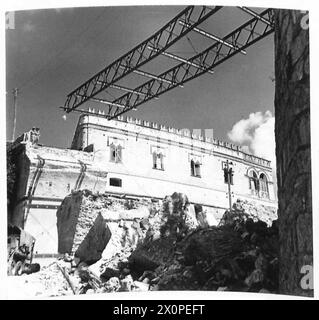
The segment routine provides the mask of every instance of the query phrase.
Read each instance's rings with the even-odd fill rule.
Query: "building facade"
[[[37,241],[35,250],[39,253],[57,253],[56,211],[64,197],[74,190],[87,189],[97,192],[125,195],[129,197],[141,197],[162,198],[175,192],[185,193],[193,204],[202,204],[215,221],[219,219],[225,210],[229,208],[229,196],[233,202],[238,199],[247,200],[271,207],[277,207],[270,161],[246,153],[239,147],[213,138],[211,133],[207,137],[191,134],[189,130],[181,130],[137,119],[120,117],[116,120],[108,120],[98,114],[80,116],[70,150],[38,145],[38,140],[25,135],[22,140],[15,143],[20,150],[18,159],[20,168],[16,206],[12,216],[12,222],[24,228],[36,237]]]
[[[228,184],[224,169],[227,164],[232,170],[231,193],[233,198],[252,199],[267,205],[274,205],[275,198],[271,166],[270,161],[244,153],[240,147],[208,137],[192,134],[185,130],[180,130],[137,119],[120,117],[117,121],[109,121],[102,117],[85,115],[80,118],[72,144],[72,149],[89,151],[93,154],[94,160],[101,170],[108,173],[108,183],[105,187],[107,191],[138,195],[146,195],[152,197],[162,197],[175,191],[186,193],[192,202],[224,208],[228,207]]]

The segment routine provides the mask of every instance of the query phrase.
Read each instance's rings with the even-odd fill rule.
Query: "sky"
[[[64,121],[62,110],[58,108],[64,105],[67,94],[106,66],[154,33],[184,8],[180,6],[136,6],[134,7],[102,7],[15,11],[15,28],[6,30],[6,65],[7,139],[12,140],[13,116],[13,88],[18,88],[16,137],[34,126],[39,127],[41,134],[40,143],[49,146],[70,147],[79,113],[70,113]],[[213,128],[215,138],[243,145],[247,151],[273,160],[274,154],[273,124],[274,98],[274,40],[272,34],[247,49],[247,55],[238,54],[215,68],[214,75],[206,74],[185,84],[184,88],[176,88],[157,99],[141,105],[131,116],[178,128]],[[211,17],[199,27],[222,37],[251,17],[237,8],[227,7]],[[211,42],[192,32],[175,46],[168,51],[188,58],[206,48]],[[144,68],[148,72],[162,72],[177,63],[161,56],[154,64]],[[148,79],[129,77],[123,85],[136,85]],[[115,93],[110,91],[104,97],[112,101]],[[102,109],[104,108],[91,102],[81,107],[91,106]]]

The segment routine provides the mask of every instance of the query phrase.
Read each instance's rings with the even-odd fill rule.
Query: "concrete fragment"
[[[122,279],[120,283],[121,283],[120,291],[128,292],[132,291],[132,288],[134,284],[134,281],[131,275],[126,276],[123,280]]]
[[[107,282],[106,281],[105,287],[108,293],[109,292],[114,292],[119,291],[120,287],[121,289],[121,284],[119,278],[115,277],[110,278]]]
[[[89,230],[85,237],[77,249],[75,253],[76,257],[80,258],[81,261],[85,261],[91,264],[97,261],[102,257],[102,253],[109,241],[111,237],[111,232],[108,227],[107,223],[100,213],[95,220],[93,226]]]
[[[150,288],[149,284],[142,282],[138,281],[134,281],[134,286],[136,287],[135,291],[137,291],[144,292],[149,291],[149,286]]]

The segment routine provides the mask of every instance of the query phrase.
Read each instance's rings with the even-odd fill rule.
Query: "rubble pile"
[[[252,219],[254,222],[261,221],[265,222],[269,227],[271,226],[273,221],[278,219],[277,212],[275,208],[259,204],[245,200],[237,199],[237,200],[233,205],[233,210],[240,215],[242,214]]]
[[[191,206],[186,195],[175,193],[159,201],[144,199],[139,200],[119,198],[108,195],[97,195],[85,190],[75,192],[64,200],[57,213],[57,221],[59,236],[59,252],[65,255],[48,267],[33,275],[44,282],[43,287],[48,289],[48,295],[83,294],[129,291],[186,290],[202,290],[264,292],[276,293],[278,284],[278,231],[275,211],[266,207],[256,209],[253,204],[238,200],[233,206],[233,210],[225,212],[218,225],[211,226],[207,214],[200,205]]]
[[[208,226],[189,214],[187,207],[187,197],[177,193],[163,200],[163,209],[149,218],[150,225],[145,238],[132,253],[128,259],[111,268],[106,267],[104,275],[107,285],[108,291],[145,290],[205,290],[263,292],[277,293],[278,279],[278,230],[276,220],[269,226],[266,222],[259,220],[253,210],[246,212],[241,205],[241,201],[235,203],[231,212],[226,211],[218,226]],[[272,216],[268,212],[265,217]],[[140,283],[144,283],[141,289]]]
[[[33,296],[42,297],[55,297],[68,295],[72,295],[73,293],[71,288],[57,264],[58,260],[57,262],[53,262],[46,266],[41,267],[41,270],[35,273],[29,274],[23,274],[19,276],[13,277],[9,277],[7,281],[10,281],[10,289],[14,295],[22,296],[20,298],[28,298]]]

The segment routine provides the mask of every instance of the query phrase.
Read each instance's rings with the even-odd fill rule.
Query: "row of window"
[[[249,187],[252,194],[263,197],[269,197],[268,184],[266,175],[262,172],[258,177],[257,173],[253,170],[251,170],[248,175],[249,177]],[[122,145],[117,145],[111,144],[110,149],[110,161],[116,163],[122,163]],[[164,155],[160,152],[153,152],[153,169],[164,170]],[[190,165],[190,172],[191,176],[201,178],[201,164],[199,161],[195,161],[191,158]],[[228,169],[223,168],[224,174],[224,183],[226,184],[231,183],[229,184],[234,185],[233,172],[232,168]],[[110,185],[115,186],[122,186],[122,181],[116,181],[121,179],[110,178]]]
[[[121,145],[113,145],[113,143],[110,147],[110,161],[116,163],[121,163],[122,161],[122,149],[123,149]],[[164,157],[163,153],[153,152],[153,169],[162,170],[164,170]],[[191,160],[190,165],[191,176],[197,177],[201,177],[200,170],[200,163],[193,160]]]

